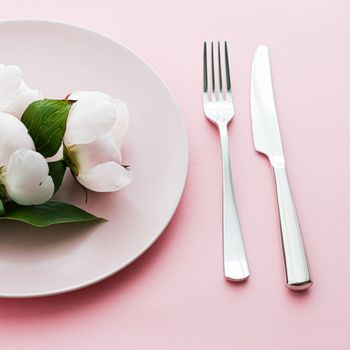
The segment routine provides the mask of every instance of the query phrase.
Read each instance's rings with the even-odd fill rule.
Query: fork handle
[[[228,136],[227,123],[220,123],[219,127],[221,143],[223,179],[223,239],[224,261],[224,274],[226,279],[234,281],[241,281],[247,279],[249,276],[249,269],[246,256],[242,234],[236,206],[232,181],[231,166],[229,150]]]
[[[276,182],[278,202],[281,226],[282,244],[285,267],[287,287],[293,290],[303,290],[309,288],[312,284],[308,266],[308,263],[296,210],[294,205],[292,193],[290,188],[285,166],[286,165],[273,165]]]

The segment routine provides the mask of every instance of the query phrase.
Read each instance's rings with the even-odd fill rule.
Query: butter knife
[[[301,231],[286,171],[285,160],[283,152],[275,105],[273,91],[269,56],[269,52],[267,46],[259,46],[256,51],[253,62],[251,81],[251,112],[253,137],[255,149],[259,152],[265,154],[268,158],[274,170],[277,192],[280,220],[282,244],[284,259],[287,287],[293,290],[304,290],[310,287],[312,283],[309,271],[308,263]]]

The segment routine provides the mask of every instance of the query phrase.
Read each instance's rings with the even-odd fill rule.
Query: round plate
[[[58,198],[75,204],[99,216],[106,218],[107,222],[95,224],[68,224],[39,229],[23,224],[14,222],[0,222],[0,297],[30,297],[60,293],[87,286],[103,279],[124,268],[149,248],[161,234],[174,214],[183,192],[188,166],[188,146],[184,123],[176,103],[165,85],[153,70],[143,61],[128,49],[114,41],[92,31],[61,23],[42,21],[0,21],[1,63],[19,65],[22,69],[25,82],[31,87],[41,89],[47,98],[63,98],[70,92],[76,90],[100,90],[127,102],[130,113],[130,125],[123,149],[123,162],[131,166],[135,181],[128,187],[116,193],[100,194],[90,192],[86,205],[84,193],[68,173]]]

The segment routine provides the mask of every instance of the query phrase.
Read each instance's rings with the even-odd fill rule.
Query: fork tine
[[[208,91],[208,81],[207,64],[207,44],[208,43],[204,42],[203,57],[203,89],[206,94]]]
[[[225,64],[226,80],[226,84],[228,96],[230,94],[231,90],[230,70],[229,65],[228,50],[227,46],[227,42],[225,40]]]
[[[215,79],[214,62],[214,46],[212,41],[211,43],[211,65],[212,85],[211,83],[212,91],[212,95],[214,98],[215,94]]]
[[[222,91],[222,77],[221,60],[220,43],[219,41],[218,43],[218,70],[219,86],[219,93],[223,92]]]

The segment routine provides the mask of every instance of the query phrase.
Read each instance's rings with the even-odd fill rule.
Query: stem
[[[6,212],[3,204],[1,200],[0,201],[0,216],[5,216],[6,214]]]

